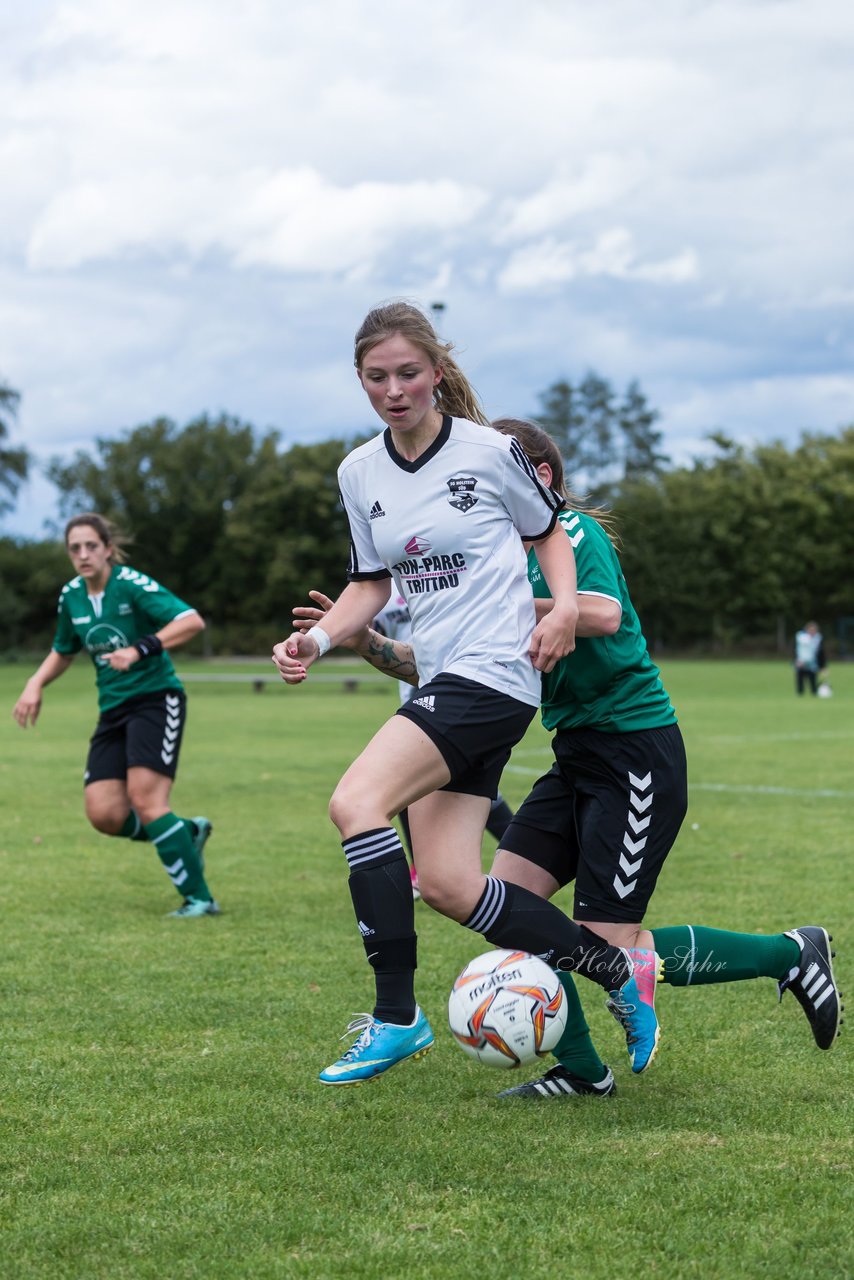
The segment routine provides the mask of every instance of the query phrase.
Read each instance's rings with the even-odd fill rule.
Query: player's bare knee
[[[419,874],[419,888],[422,899],[427,905],[439,913],[459,922],[465,921],[471,914],[477,902],[477,897],[466,893],[461,885],[450,884],[445,880],[432,878],[428,872]]]
[[[360,789],[350,786],[345,782],[338,786],[331,797],[328,808],[329,817],[343,838],[346,839],[361,832],[375,829],[391,824],[391,818],[378,807],[373,799]]]
[[[87,805],[86,810],[87,819],[92,827],[99,832],[111,836],[117,835],[123,827],[127,814],[121,815],[115,811]]]

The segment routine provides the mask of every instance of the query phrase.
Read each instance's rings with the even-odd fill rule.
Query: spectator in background
[[[805,684],[808,684],[812,694],[816,695],[818,691],[818,676],[825,666],[825,655],[823,638],[816,621],[809,621],[795,636],[795,657],[794,661],[797,695],[803,695]]]

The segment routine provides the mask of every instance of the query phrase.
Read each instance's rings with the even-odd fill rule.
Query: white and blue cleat
[[[369,1014],[360,1014],[350,1023],[343,1039],[353,1033],[358,1033],[356,1040],[340,1059],[321,1072],[319,1078],[321,1083],[329,1085],[357,1085],[384,1073],[405,1060],[422,1058],[434,1045],[434,1036],[429,1023],[420,1008],[416,1007],[414,1020],[409,1026],[379,1021]]]

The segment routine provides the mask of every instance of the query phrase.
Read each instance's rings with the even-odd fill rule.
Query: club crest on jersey
[[[447,482],[450,492],[449,503],[464,514],[468,512],[480,499],[473,494],[478,480],[472,476],[457,476],[448,478]]]
[[[415,535],[405,545],[404,549],[407,555],[422,555],[427,553],[433,548],[431,543],[428,539]]]

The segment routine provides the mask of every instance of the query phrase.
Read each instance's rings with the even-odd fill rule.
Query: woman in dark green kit
[[[673,986],[699,986],[766,976],[777,980],[780,996],[789,989],[805,1010],[818,1048],[829,1049],[837,1036],[842,1006],[833,975],[828,933],[818,926],[804,926],[776,935],[749,935],[695,925],[645,929],[642,921],[662,866],[675,841],[687,807],[687,768],[677,718],[647,646],[602,512],[585,510],[566,489],[560,453],[551,437],[538,425],[507,418],[492,425],[518,440],[543,481],[567,499],[560,516],[575,551],[579,609],[576,650],[542,677],[543,725],[553,733],[554,767],[535,783],[502,838],[492,873],[549,899],[564,884],[575,881],[573,917],[614,946],[654,949],[664,961],[662,981]],[[571,975],[560,973],[570,1009],[565,1033],[554,1051],[559,1063],[541,1078],[506,1091],[502,1096],[550,1099],[574,1095],[607,1096],[615,1090],[613,1078],[592,1044]],[[548,587],[531,548],[528,569],[538,615],[550,607]]]
[[[146,575],[124,564],[120,538],[107,520],[95,513],[86,513],[69,520],[65,532],[65,545],[77,575],[61,589],[53,648],[26,685],[12,713],[23,729],[37,722],[44,687],[62,675],[82,648],[90,654],[95,668],[100,717],[91,741],[84,778],[86,816],[94,828],[104,834],[152,843],[183,903],[171,916],[184,920],[220,913],[203,875],[203,849],[213,827],[206,817],[180,818],[170,808],[170,794],[176,771],[185,719],[186,698],[168,652],[184,643],[205,627],[198,612]]]

